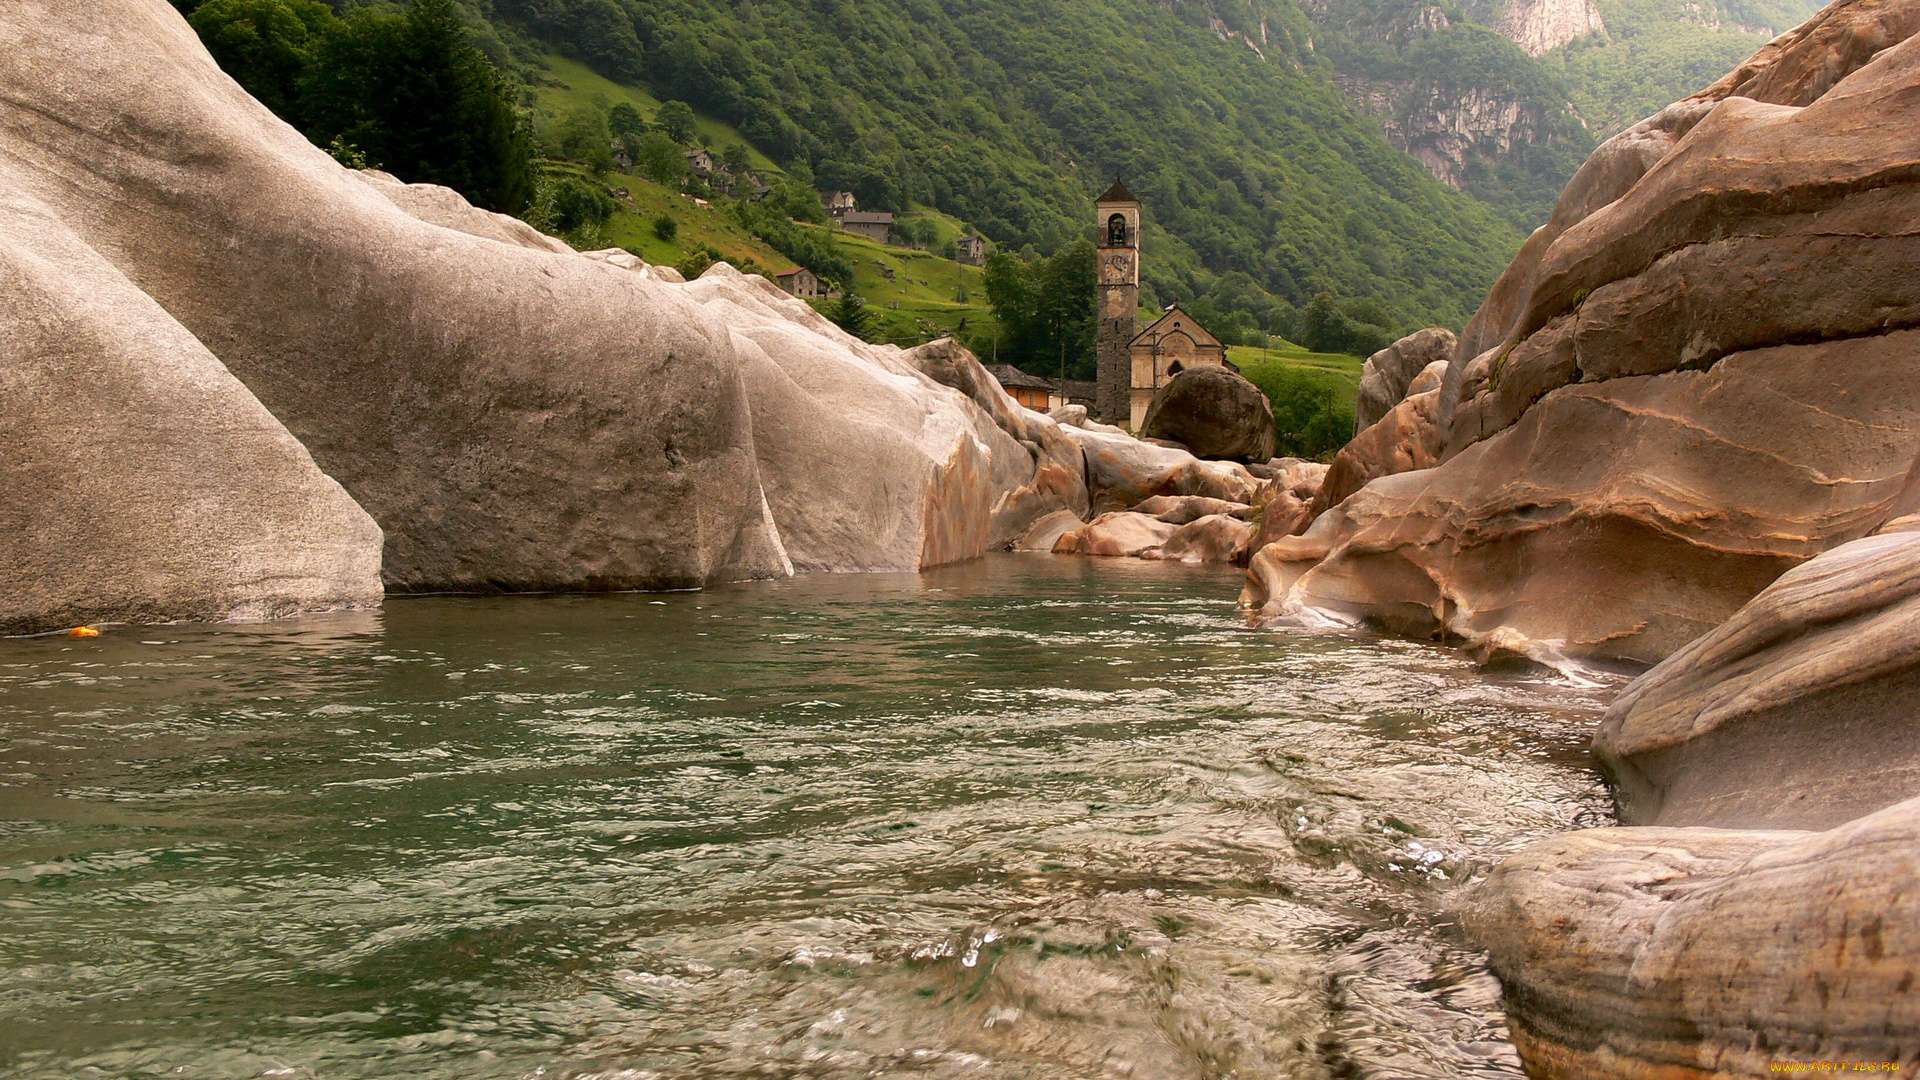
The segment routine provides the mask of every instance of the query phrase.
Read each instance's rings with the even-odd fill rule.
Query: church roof
[[[1176,304],[1169,307],[1164,314],[1134,337],[1130,343],[1157,344],[1161,338],[1171,333],[1180,332],[1191,338],[1200,346],[1221,346],[1222,342]]]
[[[1096,200],[1098,203],[1135,202],[1139,201],[1131,193],[1120,178],[1116,177],[1111,187]]]

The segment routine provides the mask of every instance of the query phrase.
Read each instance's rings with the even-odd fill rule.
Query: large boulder
[[[500,239],[501,223],[373,184],[337,164],[222,75],[177,11],[163,0],[26,0],[0,8],[0,146],[20,189],[40,200],[217,356],[386,530],[384,574],[389,590],[665,588],[784,573],[786,563],[760,488],[746,391],[726,326],[671,287],[571,254]]]
[[[1902,530],[1847,543],[1785,573],[1721,626],[1678,651],[1630,685],[1612,705],[1595,739],[1595,750],[1612,775],[1623,821],[1635,824],[1822,829],[1920,794],[1920,727],[1914,712],[1920,697],[1920,533]]]
[[[1146,514],[1176,525],[1183,525],[1210,515],[1226,515],[1243,516],[1251,512],[1251,505],[1198,496],[1173,496],[1163,495],[1146,499],[1131,508],[1131,512]]]
[[[1140,437],[1170,441],[1189,448],[1198,458],[1264,463],[1274,455],[1276,431],[1271,405],[1263,391],[1235,371],[1219,365],[1200,365],[1183,370],[1155,392],[1142,423]]]
[[[30,633],[87,623],[264,618],[319,609],[378,605],[381,530],[268,411],[187,331],[41,204],[26,194],[0,160],[0,634]]]
[[[1402,338],[1370,356],[1364,365],[1357,392],[1355,434],[1363,432],[1382,418],[1409,394],[1412,382],[1432,365],[1449,361],[1458,343],[1456,336],[1445,328],[1428,328]]]
[[[1375,478],[1434,467],[1439,461],[1444,439],[1439,423],[1440,391],[1447,365],[1445,360],[1436,360],[1411,380],[1404,395],[1380,419],[1360,432],[1335,456],[1312,503],[1309,513],[1314,517],[1342,501]]]
[[[1842,0],[1815,19],[1847,31],[1798,34],[1805,47],[1774,49],[1743,85],[1795,88],[1786,101],[1760,102],[1723,87],[1668,109],[1601,148],[1568,186],[1552,221],[1530,239],[1466,330],[1437,399],[1438,465],[1370,480],[1301,535],[1263,548],[1244,599],[1267,618],[1361,618],[1417,633],[1463,637],[1487,649],[1655,662],[1726,618],[1788,567],[1871,531],[1886,519],[1920,435],[1920,202],[1910,181],[1920,163],[1920,41],[1913,40],[1915,1]]]
[[[1534,1080],[1709,1080],[1776,1075],[1782,1064],[1877,1063],[1881,1072],[1912,1073],[1920,1057],[1920,800],[1909,800],[1825,832],[1747,831],[1706,828],[1610,828],[1573,833],[1529,847],[1494,870],[1462,904],[1463,921],[1503,982],[1511,1035]]]
[[[1148,515],[1128,512],[1115,512],[1101,515],[1083,527],[1063,533],[1052,549],[1055,554],[1074,554],[1109,557],[1136,557],[1162,544],[1180,528]]]
[[[1238,560],[1255,532],[1255,526],[1249,522],[1224,514],[1213,514],[1196,519],[1180,526],[1156,547],[1141,552],[1143,558],[1192,563],[1231,563]]]

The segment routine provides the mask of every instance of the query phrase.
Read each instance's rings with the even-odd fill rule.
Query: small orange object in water
[[[101,632],[97,629],[89,626],[80,626],[72,628],[68,632],[68,636],[73,637],[99,637]]]

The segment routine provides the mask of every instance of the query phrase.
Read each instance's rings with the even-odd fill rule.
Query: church
[[[1197,365],[1233,366],[1226,358],[1227,346],[1175,304],[1143,330],[1138,327],[1141,205],[1119,179],[1097,199],[1096,346],[1097,368],[1096,412],[1100,420],[1139,430],[1155,392],[1181,371]]]

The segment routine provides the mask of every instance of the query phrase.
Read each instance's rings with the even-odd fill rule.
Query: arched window
[[[1115,213],[1107,220],[1108,246],[1127,246],[1127,222],[1124,214]]]

